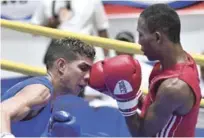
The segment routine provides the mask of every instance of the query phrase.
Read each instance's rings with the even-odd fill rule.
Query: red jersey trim
[[[176,132],[176,131],[181,123],[183,119],[183,117],[180,117],[172,115],[169,119],[168,121],[161,131],[156,134],[156,137],[174,137],[174,135]]]

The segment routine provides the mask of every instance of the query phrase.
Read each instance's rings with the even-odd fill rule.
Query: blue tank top
[[[12,133],[17,137],[40,137],[43,133],[45,130],[49,119],[51,115],[51,110],[50,112],[51,106],[49,102],[44,108],[38,115],[33,118],[29,120],[16,122],[11,124],[12,129]],[[20,90],[29,85],[34,84],[40,84],[45,85],[49,90],[50,88],[51,95],[53,92],[53,87],[51,83],[46,76],[43,76],[39,77],[34,77],[30,78],[18,83],[12,87],[6,92],[2,96],[1,102],[13,96],[19,92]]]

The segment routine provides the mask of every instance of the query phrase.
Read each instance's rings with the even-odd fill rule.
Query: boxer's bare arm
[[[6,100],[1,103],[2,113],[3,111],[6,115],[7,114],[9,121],[16,121],[21,120],[28,115],[29,112],[33,109],[39,109],[46,105],[48,102],[50,98],[50,93],[48,88],[43,85],[39,84],[34,84],[27,86],[20,91],[14,96]]]
[[[178,79],[174,78],[175,79],[169,79],[164,81],[160,86],[157,91],[156,99],[154,103],[150,106],[145,114],[144,118],[139,117],[136,113],[135,115],[128,117],[126,117],[126,121],[132,136],[153,136],[163,128],[169,119],[173,112],[177,112],[178,108],[180,112],[184,114],[186,113],[191,109],[194,103],[194,100],[193,93],[189,86],[184,82]]]
[[[138,108],[141,109],[144,103],[146,95],[143,94],[140,98],[138,104]]]
[[[0,129],[0,133],[4,133],[2,132],[7,133],[11,133],[11,129],[9,119],[7,114],[5,114],[7,113],[3,111],[1,107],[0,108],[0,114],[1,122]]]

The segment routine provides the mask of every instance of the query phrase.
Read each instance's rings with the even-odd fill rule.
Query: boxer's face
[[[145,57],[146,55],[148,59],[152,61],[155,60],[159,60],[160,48],[160,46],[157,40],[157,34],[155,33],[150,33],[148,28],[146,24],[145,25],[145,21],[141,16],[138,21],[137,30],[139,34],[139,39],[138,43],[142,46],[142,49],[141,49],[144,53]]]
[[[71,61],[72,62],[67,61],[65,69],[63,75],[61,77],[61,83],[66,91],[69,93],[76,95],[78,95],[80,91],[82,91],[83,90],[85,86],[87,86],[89,80],[90,74],[90,70],[93,63],[94,62],[90,59],[86,57],[82,56],[78,56],[78,59]]]

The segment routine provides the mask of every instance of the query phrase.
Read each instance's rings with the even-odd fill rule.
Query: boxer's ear
[[[159,43],[161,43],[161,38],[162,40],[161,33],[157,31],[155,33],[156,42]]]
[[[56,60],[56,64],[58,71],[60,74],[64,74],[65,70],[66,70],[67,62],[64,58],[60,58]]]

